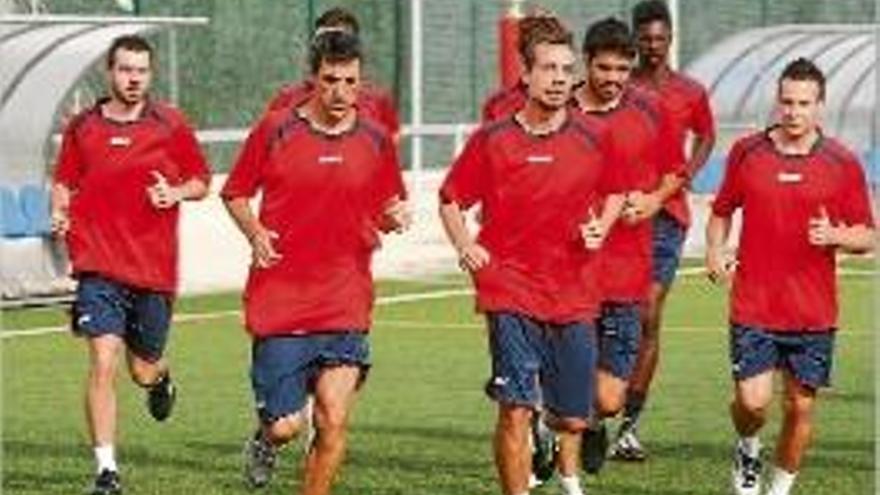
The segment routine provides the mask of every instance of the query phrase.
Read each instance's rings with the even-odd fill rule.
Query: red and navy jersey
[[[65,130],[54,176],[55,182],[64,185],[72,191],[70,210],[71,227],[67,239],[74,274],[95,273],[135,287],[171,293],[176,290],[178,274],[178,228],[179,206],[158,210],[150,202],[146,189],[156,183],[153,172],[162,173],[171,185],[178,185],[196,177],[207,184],[210,180],[210,171],[191,128],[178,110],[159,102],[147,101],[139,118],[133,122],[120,123],[104,117],[101,109],[105,99],[73,118]]]
[[[832,249],[813,246],[808,241],[809,220],[825,209],[834,224],[873,226],[872,212],[865,176],[857,158],[836,140],[822,136],[808,155],[782,155],[771,140],[768,130],[739,140],[729,153],[723,182],[713,205],[713,214],[728,218],[740,207],[743,216],[736,271],[731,298],[730,320],[739,324],[759,326],[778,331],[822,331],[836,326],[838,308],[836,296],[835,255]]]
[[[366,117],[384,126],[393,138],[400,133],[400,123],[395,103],[391,95],[375,86],[363,84],[358,94],[356,104],[360,116]],[[307,79],[296,83],[284,86],[277,91],[267,106],[266,113],[300,106],[313,95],[314,83],[312,79]]]
[[[484,102],[481,113],[482,122],[488,122],[500,119],[513,114],[520,110],[525,104],[528,98],[527,92],[527,88],[524,83],[520,80],[516,84],[502,88],[496,91]]]
[[[395,147],[385,129],[377,124],[360,118],[351,130],[339,135],[327,135],[317,130],[292,107],[265,115],[249,135],[221,193],[225,199],[250,198],[262,192],[259,214],[261,224],[280,236],[272,242],[282,258],[270,268],[251,267],[244,295],[246,326],[250,333],[258,336],[355,330],[368,332],[373,304],[371,257],[379,242],[378,223],[388,201],[396,196],[403,198],[405,193]]]
[[[590,118],[570,111],[566,121],[556,132],[542,136],[531,135],[512,116],[484,125],[471,136],[464,150],[453,164],[440,190],[441,201],[456,203],[465,209],[479,203],[482,208],[483,221],[477,240],[490,254],[490,263],[474,274],[478,309],[482,311],[516,311],[547,322],[592,321],[598,311],[599,291],[595,277],[595,257],[583,247],[578,226],[587,220],[591,209],[598,215],[603,197],[612,192],[619,192],[620,182],[609,163],[614,158],[606,129]]]
[[[670,120],[672,128],[672,137],[677,146],[684,152],[689,133],[704,137],[714,137],[715,133],[714,118],[710,106],[708,94],[704,87],[697,81],[680,72],[670,71],[668,76],[662,79],[659,83],[647,76],[642,76],[638,73],[633,74],[633,83],[647,90],[656,92],[670,113]],[[690,223],[690,214],[686,194],[683,189],[666,201],[665,210],[686,228]],[[688,177],[696,174],[697,170],[687,170]]]
[[[635,87],[627,87],[617,106],[608,111],[587,113],[599,119],[611,130],[610,135],[618,160],[611,165],[618,168],[627,191],[640,191],[648,193],[657,189],[663,175],[684,173],[684,159],[680,148],[671,137],[672,129],[668,111],[655,95]],[[619,302],[638,302],[646,299],[651,282],[652,252],[652,229],[649,220],[632,225],[619,220],[612,228],[600,252],[601,279],[603,288],[603,300]]]

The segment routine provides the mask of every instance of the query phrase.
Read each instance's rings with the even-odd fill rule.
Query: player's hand
[[[634,224],[651,218],[659,212],[662,207],[662,203],[657,195],[640,191],[633,191],[626,194],[622,216],[625,221],[630,224]]]
[[[252,250],[252,263],[258,268],[268,268],[276,264],[282,258],[281,254],[276,251],[272,243],[280,237],[277,233],[266,228],[258,224],[253,234],[249,238]]]
[[[463,270],[473,273],[488,265],[490,261],[490,254],[484,247],[474,242],[473,242],[458,249],[459,265]]]
[[[383,212],[379,227],[381,231],[386,233],[391,232],[403,233],[411,227],[413,219],[411,210],[409,208],[407,203],[397,198],[393,198],[387,205]]]
[[[726,254],[722,248],[707,248],[705,261],[706,265],[707,275],[710,281],[717,285],[727,285],[736,266],[736,261]]]
[[[825,207],[820,205],[818,215],[809,219],[809,225],[808,236],[810,244],[819,247],[832,247],[838,245],[838,228],[833,225]]]
[[[160,172],[153,170],[151,173],[156,181],[155,184],[147,188],[147,193],[152,205],[158,209],[167,209],[173,207],[183,199],[179,188],[170,185],[165,177]]]
[[[607,234],[607,229],[603,226],[601,221],[596,215],[594,210],[591,208],[589,209],[587,222],[580,225],[580,232],[584,247],[588,250],[594,251],[600,249]]]
[[[64,209],[57,208],[52,210],[51,215],[51,230],[54,236],[63,237],[69,232],[71,223],[68,211]]]

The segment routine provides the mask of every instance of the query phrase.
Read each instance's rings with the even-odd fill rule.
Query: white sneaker
[[[735,446],[732,470],[732,486],[734,495],[759,495],[761,490],[761,484],[762,462],[759,457],[754,457],[750,456],[745,448],[738,441]]]

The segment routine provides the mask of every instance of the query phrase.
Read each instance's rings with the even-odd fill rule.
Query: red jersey
[[[472,135],[462,153],[455,161],[440,190],[441,201],[454,202],[465,209],[477,203],[482,205],[483,221],[477,242],[490,253],[490,263],[474,274],[478,309],[482,311],[516,311],[543,321],[561,323],[576,321],[592,322],[598,311],[599,292],[594,275],[594,256],[584,248],[578,226],[588,219],[590,207],[599,213],[599,202],[617,186],[612,167],[608,167],[612,151],[607,132],[590,118],[570,111],[566,122],[554,133],[539,137],[529,133],[511,116],[483,126]]]
[[[653,192],[659,185],[664,174],[684,174],[684,159],[679,146],[675,146],[668,111],[654,94],[628,86],[615,109],[603,112],[587,112],[602,121],[607,127],[614,130],[609,133],[619,159],[612,166],[619,168],[626,191]],[[601,281],[603,290],[603,300],[619,302],[638,302],[646,299],[652,280],[652,231],[651,222],[645,221],[632,225],[619,220],[612,228],[600,252]]]
[[[76,116],[65,129],[54,177],[55,182],[64,185],[72,191],[70,210],[71,228],[66,238],[74,274],[92,272],[135,287],[171,293],[176,290],[178,262],[178,228],[179,206],[159,210],[150,203],[147,188],[155,184],[154,171],[163,174],[171,185],[179,185],[195,177],[209,184],[210,172],[193,133],[182,114],[171,106],[148,100],[139,118],[133,122],[121,123],[105,118],[101,108],[106,99]]]
[[[249,332],[257,336],[344,331],[369,331],[373,302],[371,259],[379,241],[377,223],[387,202],[396,195],[404,197],[404,188],[394,145],[385,130],[377,124],[359,119],[351,131],[331,137],[318,131],[292,108],[265,115],[248,137],[221,193],[225,199],[250,198],[262,191],[259,215],[260,223],[280,237],[272,242],[282,258],[270,268],[251,267],[244,294],[246,325]]]
[[[364,84],[358,93],[356,104],[359,115],[370,119],[384,126],[391,136],[397,136],[400,131],[400,124],[396,107],[393,98],[386,92],[374,86]],[[314,90],[314,83],[310,78],[296,83],[287,85],[280,88],[270,101],[267,107],[266,113],[278,110],[300,106],[311,96]]]
[[[488,122],[502,118],[513,114],[520,110],[525,104],[528,98],[526,85],[519,80],[516,84],[506,87],[500,89],[495,92],[484,102],[481,113],[483,122]]]
[[[649,77],[641,76],[637,73],[633,74],[633,83],[645,89],[656,92],[669,110],[674,142],[680,148],[683,155],[689,132],[702,137],[715,137],[714,121],[707,92],[699,82],[680,72],[670,71],[668,76],[657,84]],[[690,224],[690,213],[685,190],[681,190],[668,199],[663,208],[686,229]],[[687,170],[688,176],[694,176],[698,170]]]
[[[728,218],[738,207],[743,209],[743,222],[738,253],[738,262],[731,298],[730,320],[738,324],[759,326],[778,331],[823,331],[836,325],[838,309],[836,295],[835,255],[832,249],[813,246],[808,241],[808,225],[810,218],[819,216],[823,206],[833,223],[873,225],[871,206],[864,174],[856,157],[835,140],[822,136],[809,155],[781,155],[766,131],[739,140],[729,153],[724,180],[713,205],[713,214]]]

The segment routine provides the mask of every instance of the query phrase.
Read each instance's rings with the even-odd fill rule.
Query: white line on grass
[[[376,299],[376,305],[380,306],[439,299],[469,295],[473,294],[473,289],[451,289],[426,292],[409,293],[380,297]],[[0,332],[0,337],[4,340],[19,337],[27,337],[66,332],[70,330],[68,325],[52,326],[18,330],[12,330]],[[196,321],[203,321],[238,316],[242,315],[240,310],[227,310],[223,311],[200,313],[187,313],[176,315],[173,319],[173,323],[184,323]]]

